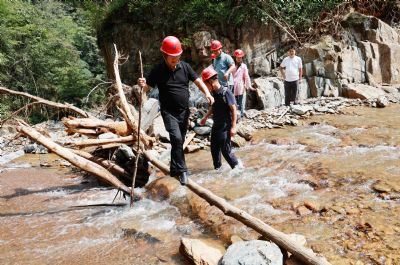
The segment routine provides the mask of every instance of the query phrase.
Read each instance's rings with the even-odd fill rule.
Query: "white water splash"
[[[24,155],[24,151],[22,150],[20,150],[18,151],[6,154],[0,157],[0,165],[4,165],[11,161]],[[8,164],[7,166],[9,166]]]

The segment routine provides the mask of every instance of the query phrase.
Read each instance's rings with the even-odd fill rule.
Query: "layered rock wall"
[[[399,32],[375,17],[362,15],[358,13],[350,13],[342,22],[343,30],[343,38],[340,42],[329,36],[323,36],[317,44],[306,44],[298,48],[298,55],[303,59],[303,79],[297,96],[300,101],[309,97],[335,97],[339,96],[364,98],[370,95],[382,95],[381,87],[389,85],[396,87],[400,84],[400,37]],[[283,85],[282,81],[268,76],[277,76],[277,68],[286,53],[284,49],[288,41],[283,33],[275,25],[252,21],[239,28],[233,28],[228,25],[211,29],[206,26],[204,30],[195,33],[187,38],[180,36],[185,46],[185,50],[182,59],[190,62],[198,72],[211,63],[210,56],[210,45],[212,39],[219,39],[224,45],[223,49],[231,55],[236,48],[241,48],[245,53],[244,62],[248,65],[254,86],[259,89],[254,93],[249,93],[247,99],[247,106],[251,108],[265,109],[281,105],[284,100]],[[141,49],[146,74],[155,63],[161,62],[162,58],[159,47],[164,36],[174,34],[173,29],[166,25],[164,30],[159,30],[149,27],[135,25],[125,13],[121,11],[120,15],[110,18],[106,26],[99,36],[99,45],[103,51],[108,68],[109,76],[112,77],[112,48],[114,42],[120,51],[127,56],[127,60],[120,68],[122,81],[127,84],[135,83],[140,71],[137,51]],[[364,96],[359,96],[363,91],[362,86],[357,87],[358,92],[353,94],[354,88],[353,83],[370,85]]]

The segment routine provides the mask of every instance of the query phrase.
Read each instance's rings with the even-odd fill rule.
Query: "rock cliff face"
[[[283,41],[285,41],[285,35],[280,32],[274,25],[257,22],[250,22],[239,28],[234,28],[228,25],[223,25],[218,28],[209,29],[205,24],[205,30],[199,31],[189,36],[177,36],[182,41],[184,48],[182,59],[191,63],[198,72],[210,64],[210,47],[212,39],[217,39],[222,42],[224,51],[232,54],[235,49],[240,48],[244,50],[246,54],[244,60],[248,64],[251,76],[265,76],[271,73],[271,69],[277,65],[277,52]],[[113,16],[109,17],[98,35],[98,42],[106,61],[109,77],[113,77],[112,71],[113,55],[113,44],[115,43],[119,49],[128,59],[120,68],[122,81],[127,84],[132,84],[140,72],[138,54],[139,49],[142,53],[145,73],[149,71],[151,66],[162,61],[162,56],[159,50],[163,38],[168,35],[175,35],[174,29],[171,25],[167,25],[162,29],[154,29],[149,21],[148,25],[138,24],[130,17],[128,12],[122,10],[116,12]]]
[[[299,55],[302,57],[304,66],[304,76],[307,80],[309,85],[310,93],[313,97],[324,96],[353,96],[353,93],[347,93],[347,84],[354,83],[366,83],[371,86],[378,87],[385,85],[400,85],[400,36],[397,31],[375,17],[362,15],[358,13],[350,13],[342,23],[345,31],[343,33],[344,39],[341,43],[334,40],[329,36],[323,37],[320,42],[314,45],[307,45],[300,50]]]
[[[375,94],[380,95],[382,90],[379,86],[388,85],[397,87],[400,83],[400,37],[399,32],[377,18],[363,15],[354,12],[349,14],[342,22],[344,38],[340,42],[329,36],[323,36],[317,44],[306,44],[298,49],[298,54],[303,60],[304,75],[298,97],[301,100],[310,97],[335,97],[340,96],[357,97],[358,93],[348,92],[349,84],[356,83],[368,84],[378,90]],[[219,28],[210,29],[205,26],[205,30],[199,31],[186,38],[179,35],[185,46],[182,59],[190,62],[198,72],[210,64],[210,44],[212,39],[219,39],[223,44],[223,49],[231,55],[236,48],[241,48],[245,53],[244,61],[248,65],[251,77],[256,78],[276,75],[276,68],[285,54],[284,48],[288,41],[285,34],[273,25],[259,22],[250,22],[239,28],[234,28],[224,25]],[[109,76],[112,77],[112,44],[115,43],[120,51],[128,57],[127,61],[120,67],[122,81],[127,84],[133,84],[139,74],[139,61],[137,57],[137,51],[142,50],[145,72],[149,71],[151,66],[162,61],[162,57],[159,48],[164,36],[174,34],[173,28],[167,25],[163,30],[152,29],[150,22],[147,26],[142,24],[136,25],[125,11],[110,18],[99,36],[99,45],[103,52],[109,71]],[[260,108],[269,108],[281,105],[284,100],[282,93],[282,83],[279,79],[267,80],[263,79],[254,81],[259,90],[256,96],[250,94],[248,106]]]

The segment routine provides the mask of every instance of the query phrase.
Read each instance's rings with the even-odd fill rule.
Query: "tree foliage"
[[[95,34],[89,23],[87,11],[75,8],[70,5],[55,1],[28,1],[16,0],[12,1],[0,0],[0,84],[9,88],[30,93],[50,100],[71,102],[81,105],[82,100],[95,85],[97,80],[104,77],[104,67],[98,51]],[[3,96],[0,103],[7,104]],[[101,97],[100,93],[96,94]]]
[[[191,30],[195,31],[206,26],[212,27],[224,24],[239,26],[251,20],[267,21],[269,16],[281,16],[291,26],[299,31],[307,30],[318,18],[321,12],[330,10],[341,3],[347,2],[343,0],[301,0],[297,1],[277,0],[217,0],[213,1],[203,0],[118,0],[112,2],[105,16],[112,16],[113,12],[117,11],[121,8],[130,12],[132,18],[136,23],[148,26],[150,23],[154,28],[164,27],[167,25],[174,25],[177,31],[180,32]]]

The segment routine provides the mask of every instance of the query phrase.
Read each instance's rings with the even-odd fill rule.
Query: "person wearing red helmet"
[[[255,90],[251,87],[251,83],[248,71],[247,65],[242,62],[242,60],[245,54],[241,49],[234,50],[235,63],[235,67],[232,73],[233,74],[234,88],[234,95],[238,106],[240,118],[244,115],[245,107],[245,92],[250,89]]]
[[[217,40],[213,40],[211,43],[211,50],[213,54],[215,54],[216,57],[213,62],[213,66],[216,71],[217,71],[218,75],[218,79],[221,85],[226,86],[228,86],[233,92],[233,79],[231,74],[234,69],[235,65],[233,58],[228,54],[222,51],[222,46],[221,42]]]
[[[221,159],[221,152],[232,169],[238,165],[238,161],[235,155],[233,154],[231,144],[231,139],[236,133],[236,123],[237,115],[236,102],[234,96],[227,86],[222,86],[219,82],[217,72],[212,67],[208,67],[202,71],[202,79],[203,81],[211,92],[215,100],[214,104],[211,106],[206,114],[200,122],[200,125],[204,125],[209,117],[213,114],[213,124],[211,134],[211,151],[214,168],[218,169],[222,166]]]
[[[169,133],[171,145],[171,151],[170,174],[173,177],[178,177],[182,185],[186,185],[188,181],[188,170],[186,165],[183,147],[187,130],[189,115],[189,82],[192,81],[205,95],[210,105],[214,104],[214,100],[206,86],[188,63],[180,60],[180,57],[183,51],[179,39],[173,36],[167,36],[163,41],[160,50],[163,54],[164,62],[155,66],[150,72],[147,77],[138,79],[138,84],[146,92],[154,87],[158,87],[161,113],[166,129]]]

